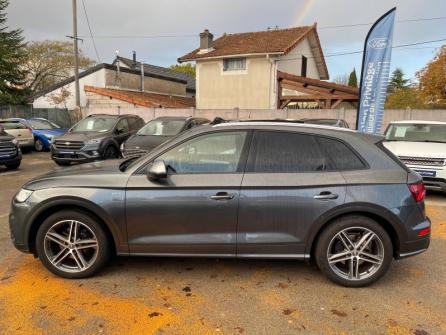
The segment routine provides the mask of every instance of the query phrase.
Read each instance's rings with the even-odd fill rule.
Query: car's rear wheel
[[[316,262],[319,268],[330,280],[341,285],[349,287],[360,287],[369,285],[373,283],[386,273],[389,268],[393,258],[393,249],[391,239],[385,230],[375,221],[367,217],[361,216],[345,216],[333,222],[321,233],[316,246],[315,254]]]
[[[98,272],[106,263],[110,255],[110,244],[104,231],[100,224],[92,217],[86,213],[68,210],[56,213],[47,218],[39,228],[36,239],[36,248],[37,254],[44,266],[52,272],[62,277],[70,279],[83,278],[91,276]]]

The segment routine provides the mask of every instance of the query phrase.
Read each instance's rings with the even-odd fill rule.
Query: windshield
[[[30,124],[31,128],[38,130],[45,130],[56,129],[60,128],[59,126],[47,120],[33,119],[31,119],[27,121]]]
[[[100,117],[87,117],[75,125],[71,130],[71,132],[107,132],[113,127],[116,122],[116,118]]]
[[[438,124],[417,124],[419,123],[410,124],[404,123],[406,124],[391,124],[388,128],[385,135],[387,141],[400,141],[423,142],[435,142],[446,143],[446,125]]]
[[[146,136],[150,135],[159,136],[173,136],[178,134],[184,126],[185,122],[184,120],[153,120],[149,122],[137,132],[138,135],[142,135]]]

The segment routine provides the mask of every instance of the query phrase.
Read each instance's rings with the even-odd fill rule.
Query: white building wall
[[[54,107],[63,108],[67,108],[71,110],[75,109],[76,105],[75,96],[75,83],[73,82],[68,84],[34,100],[33,105],[34,108],[56,108]],[[105,69],[101,69],[84,77],[79,79],[80,89],[80,99],[81,107],[86,107],[87,103],[87,98],[86,94],[84,90],[84,86],[89,85],[87,86],[105,87]],[[56,105],[48,98],[53,94],[59,95],[63,89],[67,89],[70,93],[70,95],[67,99],[66,104],[67,105],[63,104]]]
[[[320,79],[320,74],[317,67],[315,60],[308,38],[303,39],[297,46],[286,55],[280,56],[277,62],[277,66],[278,70],[284,72],[300,76],[301,75],[302,55],[307,57],[307,77],[309,78]]]

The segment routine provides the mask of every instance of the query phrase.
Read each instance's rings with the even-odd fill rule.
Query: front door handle
[[[314,196],[314,199],[321,200],[325,200],[336,199],[338,198],[338,194],[335,194],[328,191],[324,191],[319,194]]]
[[[219,192],[214,195],[210,197],[210,199],[215,200],[230,200],[234,198],[234,194],[230,194],[226,192]]]

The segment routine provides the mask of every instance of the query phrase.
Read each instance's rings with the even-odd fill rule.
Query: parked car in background
[[[27,126],[23,121],[15,119],[8,119],[4,120],[0,120],[0,124],[8,134],[12,135],[16,139],[18,144],[23,151],[31,150],[34,146],[34,138],[32,133],[32,129]]]
[[[179,134],[182,132],[197,126],[209,123],[210,121],[204,118],[188,117],[159,117],[150,121],[135,134],[122,144],[120,149],[123,157],[140,156],[149,152],[159,145]]]
[[[15,118],[10,120],[18,121],[27,126],[32,132],[34,139],[34,149],[39,152],[50,149],[51,142],[53,138],[61,135],[66,133],[67,129],[62,128],[56,124],[46,119],[42,118],[29,118],[23,119]]]
[[[86,117],[75,125],[65,134],[54,139],[51,148],[51,155],[53,160],[59,165],[68,165],[71,163],[82,163],[97,160],[119,158],[120,154],[119,150],[121,143],[134,134],[144,125],[143,119],[135,115],[117,115],[95,114]]]
[[[5,132],[5,130],[2,124],[0,124],[0,165],[4,165],[9,170],[17,169],[20,166],[22,157],[21,151],[17,140],[11,135]]]
[[[341,119],[335,119],[323,118],[321,119],[301,119],[302,123],[316,124],[321,125],[325,125],[339,127],[346,128],[350,128],[348,124],[345,120]]]
[[[425,213],[424,188],[421,177],[409,169],[382,146],[383,137],[333,127],[281,122],[228,122],[196,127],[159,146],[148,154],[138,158],[91,163],[59,171],[54,171],[26,183],[13,199],[10,220],[11,235],[14,245],[21,251],[34,253],[51,272],[66,278],[81,278],[96,274],[112,255],[183,256],[257,258],[313,260],[328,278],[339,284],[352,287],[369,285],[385,274],[394,258],[403,258],[421,253],[429,247],[431,224]]]
[[[446,122],[432,121],[414,121],[396,121],[390,123],[385,132],[386,142],[383,144],[411,169],[419,173],[423,178],[424,183],[427,189],[439,191],[446,193]]]

